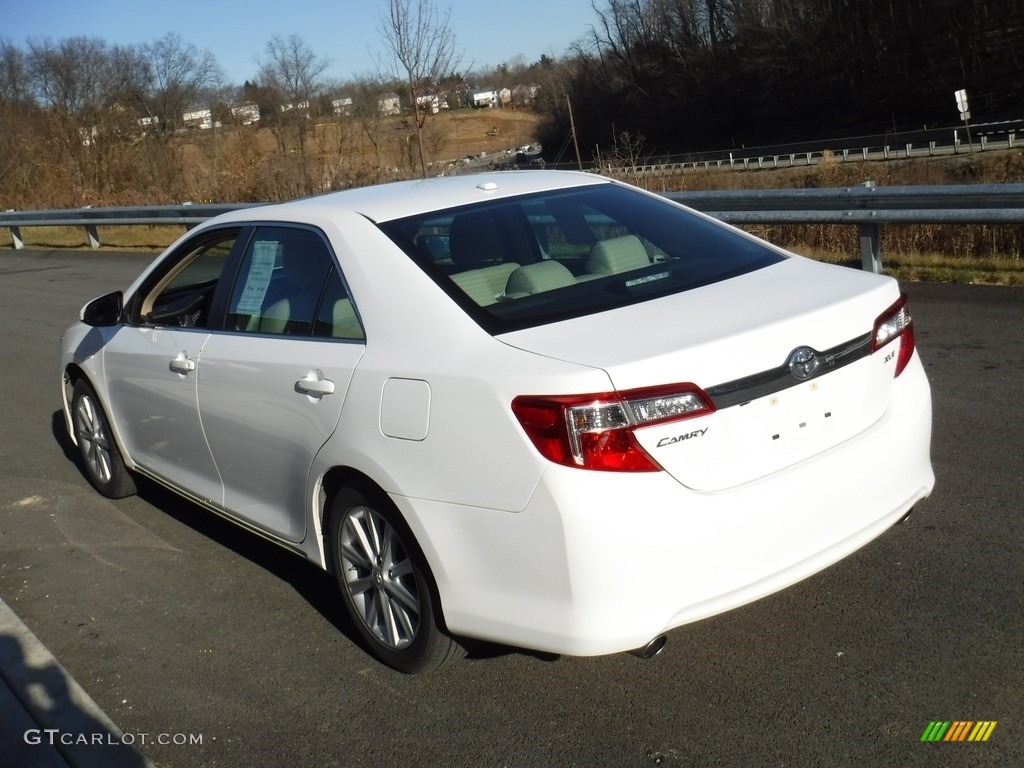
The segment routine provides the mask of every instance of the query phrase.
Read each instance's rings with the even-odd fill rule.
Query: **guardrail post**
[[[98,235],[97,229],[95,224],[86,224],[85,227],[86,232],[90,245],[94,249],[98,249],[100,246],[100,241]]]
[[[14,248],[19,250],[23,248],[24,246],[23,240],[20,232],[20,228],[16,226],[10,226],[10,230],[14,246]]]
[[[872,223],[860,223],[859,228],[859,235],[862,265],[863,270],[878,273],[882,272],[881,245],[880,240],[881,230],[880,225]]]
[[[806,163],[808,166],[812,165],[812,153],[807,151],[806,156]]]
[[[869,150],[867,147],[863,147],[865,148],[862,148],[862,156],[863,160],[867,161],[868,159],[869,154]]]
[[[936,142],[934,141],[930,141],[929,144],[929,156],[934,156],[936,147]]]
[[[1012,149],[1014,147],[1015,137],[1015,132],[1011,131],[1008,135],[1008,149]]]
[[[889,145],[884,145],[883,150],[883,157],[885,160],[889,160],[890,152],[890,150]]]
[[[987,148],[987,141],[988,137],[983,134],[980,138],[980,150],[984,152]]]
[[[789,161],[790,167],[794,167],[795,165],[795,154],[790,154],[789,157]]]
[[[912,151],[912,147],[913,147],[912,143],[908,143],[907,145],[906,143],[906,156],[907,158],[911,157]]]
[[[843,156],[843,161],[846,162],[849,160],[849,151],[848,149],[844,149],[842,150]]]

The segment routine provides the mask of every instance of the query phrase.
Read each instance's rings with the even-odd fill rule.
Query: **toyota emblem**
[[[787,361],[787,364],[792,375],[796,378],[802,380],[808,379],[816,373],[820,365],[820,359],[817,352],[811,348],[803,346],[795,349],[790,355]]]

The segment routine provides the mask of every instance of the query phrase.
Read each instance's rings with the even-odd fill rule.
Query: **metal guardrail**
[[[673,192],[665,196],[732,224],[845,224],[858,226],[863,270],[882,272],[881,227],[885,224],[1001,224],[1024,225],[1024,184],[949,185],[878,188],[872,181],[860,186],[841,188]]]
[[[951,141],[921,140],[921,135],[932,135],[935,131],[908,132],[900,135],[910,140],[897,144],[895,135],[879,143],[857,144],[857,139],[838,139],[810,148],[804,142],[805,148],[765,147],[746,150],[726,150],[702,152],[677,160],[667,157],[660,160],[652,158],[626,170],[633,176],[663,176],[684,173],[730,170],[743,171],[814,166],[829,155],[835,160],[844,162],[881,161],[957,155],[968,151],[1011,150],[1020,144],[1016,131],[1017,121],[1011,121],[1009,130],[993,130],[977,136],[977,146],[971,144],[969,150],[956,129],[952,131]]]
[[[0,226],[10,229],[15,249],[21,249],[24,245],[19,229],[26,227],[63,226],[84,227],[91,246],[95,249],[100,247],[97,226],[179,225],[189,228],[217,215],[242,208],[253,207],[260,204],[250,203],[226,204],[186,204],[163,206],[144,206],[21,211],[8,210],[0,213]]]
[[[724,221],[735,224],[845,224],[858,226],[863,269],[881,272],[881,227],[886,224],[1001,224],[1024,225],[1024,184],[894,187],[880,188],[869,182],[861,186],[840,188],[778,190],[740,190],[671,192],[664,195]],[[175,206],[104,208],[0,213],[0,227],[10,228],[16,249],[24,247],[19,228],[38,226],[80,226],[85,228],[92,248],[99,248],[98,226],[125,225],[179,225],[190,227],[218,214],[258,204],[185,204]]]

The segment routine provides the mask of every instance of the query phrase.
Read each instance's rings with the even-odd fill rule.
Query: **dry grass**
[[[640,183],[657,192],[696,190],[816,188],[856,186],[870,180],[881,186],[915,186],[996,183],[1024,183],[1024,151],[1018,149],[936,158],[917,158],[883,161],[843,161],[840,156],[827,153],[817,165],[765,169],[690,171],[668,177],[641,178]],[[882,228],[882,259],[885,272],[905,281],[932,281],[1024,285],[1024,227],[1007,225],[889,225]],[[748,226],[746,230],[796,252],[822,260],[840,263],[859,262],[858,232],[855,226],[830,225]]]
[[[102,248],[114,250],[163,250],[186,230],[181,226],[99,226],[97,232]],[[21,234],[25,247],[42,249],[53,248],[91,248],[84,228],[74,227],[22,227]],[[0,228],[0,247],[8,248],[13,247],[13,239],[6,228]]]
[[[948,157],[844,162],[840,156],[827,153],[817,165],[761,169],[693,171],[668,176],[628,178],[656,192],[729,189],[817,188],[851,186],[871,180],[882,186],[997,183],[1024,183],[1024,151],[1017,149]],[[903,280],[935,280],[970,283],[1024,284],[1024,226],[890,225],[883,228],[882,255],[885,271]],[[188,134],[179,141],[175,151],[180,160],[186,195],[194,202],[272,201],[300,195],[294,185],[295,155],[283,150],[272,130],[250,127]],[[310,160],[325,188],[342,188],[413,176],[408,150],[412,133],[398,118],[369,128],[355,121],[318,123],[310,133]],[[431,122],[432,155],[439,163],[471,154],[489,153],[533,142],[540,116],[527,110],[464,110],[437,115]],[[747,226],[752,233],[800,253],[827,261],[856,263],[860,258],[856,227],[837,225]],[[98,228],[104,249],[157,250],[165,247],[184,231],[178,226]],[[41,248],[89,248],[84,229],[67,227],[22,228],[26,246]],[[14,245],[8,231],[0,227],[0,248]],[[99,205],[158,202],[132,199],[93,203]]]

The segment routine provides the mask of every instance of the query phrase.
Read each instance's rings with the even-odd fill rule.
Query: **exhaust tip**
[[[664,634],[653,639],[643,646],[629,651],[629,653],[642,659],[648,659],[652,658],[661,652],[667,643],[667,638]]]

